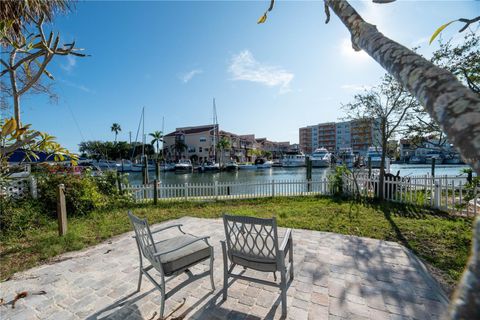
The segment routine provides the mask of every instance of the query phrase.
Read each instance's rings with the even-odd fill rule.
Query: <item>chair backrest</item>
[[[156,252],[156,250],[153,239],[147,220],[138,218],[129,211],[128,214],[130,220],[133,226],[135,233],[137,243],[140,248],[142,253],[144,257],[151,261],[155,261],[154,255]]]
[[[231,259],[233,255],[261,262],[275,262],[278,256],[278,238],[276,218],[267,219],[243,216],[223,215],[228,254]]]

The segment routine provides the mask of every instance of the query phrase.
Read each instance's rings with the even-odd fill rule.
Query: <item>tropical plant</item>
[[[221,158],[220,162],[223,163],[224,161],[224,152],[225,150],[229,150],[231,147],[231,142],[228,138],[224,136],[225,137],[221,137],[216,146],[221,152]]]
[[[174,149],[177,155],[177,158],[181,158],[182,153],[189,147],[183,142],[185,141],[178,139],[176,141],[175,139]]]
[[[156,131],[148,135],[152,137],[151,144],[152,145],[156,144],[156,148],[157,158],[157,160],[160,154],[159,149],[159,143],[162,142],[163,142],[163,132],[161,131]]]
[[[122,130],[120,124],[116,123],[113,123],[110,129],[111,129],[112,133],[113,131],[115,135],[115,142],[117,142],[117,138],[118,134]]]

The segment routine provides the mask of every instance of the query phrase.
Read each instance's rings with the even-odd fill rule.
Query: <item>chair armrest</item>
[[[152,234],[169,229],[175,227],[176,227],[183,233],[184,233],[182,229],[180,228],[184,225],[180,224],[173,224],[173,225],[162,227],[159,228],[152,231],[151,232]]]
[[[292,239],[292,234],[291,236],[292,230],[290,228],[286,230],[285,237],[284,237],[282,242],[279,248],[280,251],[284,252],[286,248],[288,241]]]
[[[185,247],[198,241],[205,241],[208,245],[208,241],[207,240],[211,237],[207,236],[204,236],[206,237],[201,237],[191,240],[184,244],[173,249],[161,252],[158,252],[154,254],[155,257],[167,254],[178,250]]]
[[[176,224],[168,226],[158,228],[153,231],[151,231],[151,234],[158,233],[158,232],[166,230],[174,227],[178,227],[178,228],[181,232],[185,234],[185,232],[180,228],[184,225],[180,224]],[[133,235],[132,238],[136,238],[136,235]]]

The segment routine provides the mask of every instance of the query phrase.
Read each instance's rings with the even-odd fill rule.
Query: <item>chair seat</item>
[[[178,271],[183,270],[197,263],[210,257],[210,248],[205,241],[198,241],[179,249],[160,256],[160,261],[162,265],[165,275],[170,275]],[[196,238],[195,236],[185,234],[155,243],[155,245],[157,252],[164,252],[173,250]]]

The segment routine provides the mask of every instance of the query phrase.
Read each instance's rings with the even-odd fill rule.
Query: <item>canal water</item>
[[[292,168],[288,168],[276,167],[267,169],[241,170],[234,172],[226,172],[184,173],[180,174],[172,172],[161,172],[161,181],[165,184],[202,183],[238,181],[256,181],[287,180],[302,180],[306,178],[306,167]],[[401,176],[412,176],[430,174],[431,170],[431,165],[419,165],[396,164],[391,165],[390,172],[396,174],[399,169]],[[453,176],[467,176],[461,173],[462,169],[468,168],[468,165],[436,165],[435,172],[436,176],[444,175]],[[312,168],[312,178],[316,180],[326,178],[331,170],[330,168]],[[142,184],[142,174],[136,172],[128,174],[128,178],[131,184]],[[150,181],[155,178],[155,173],[152,171],[149,172]]]

